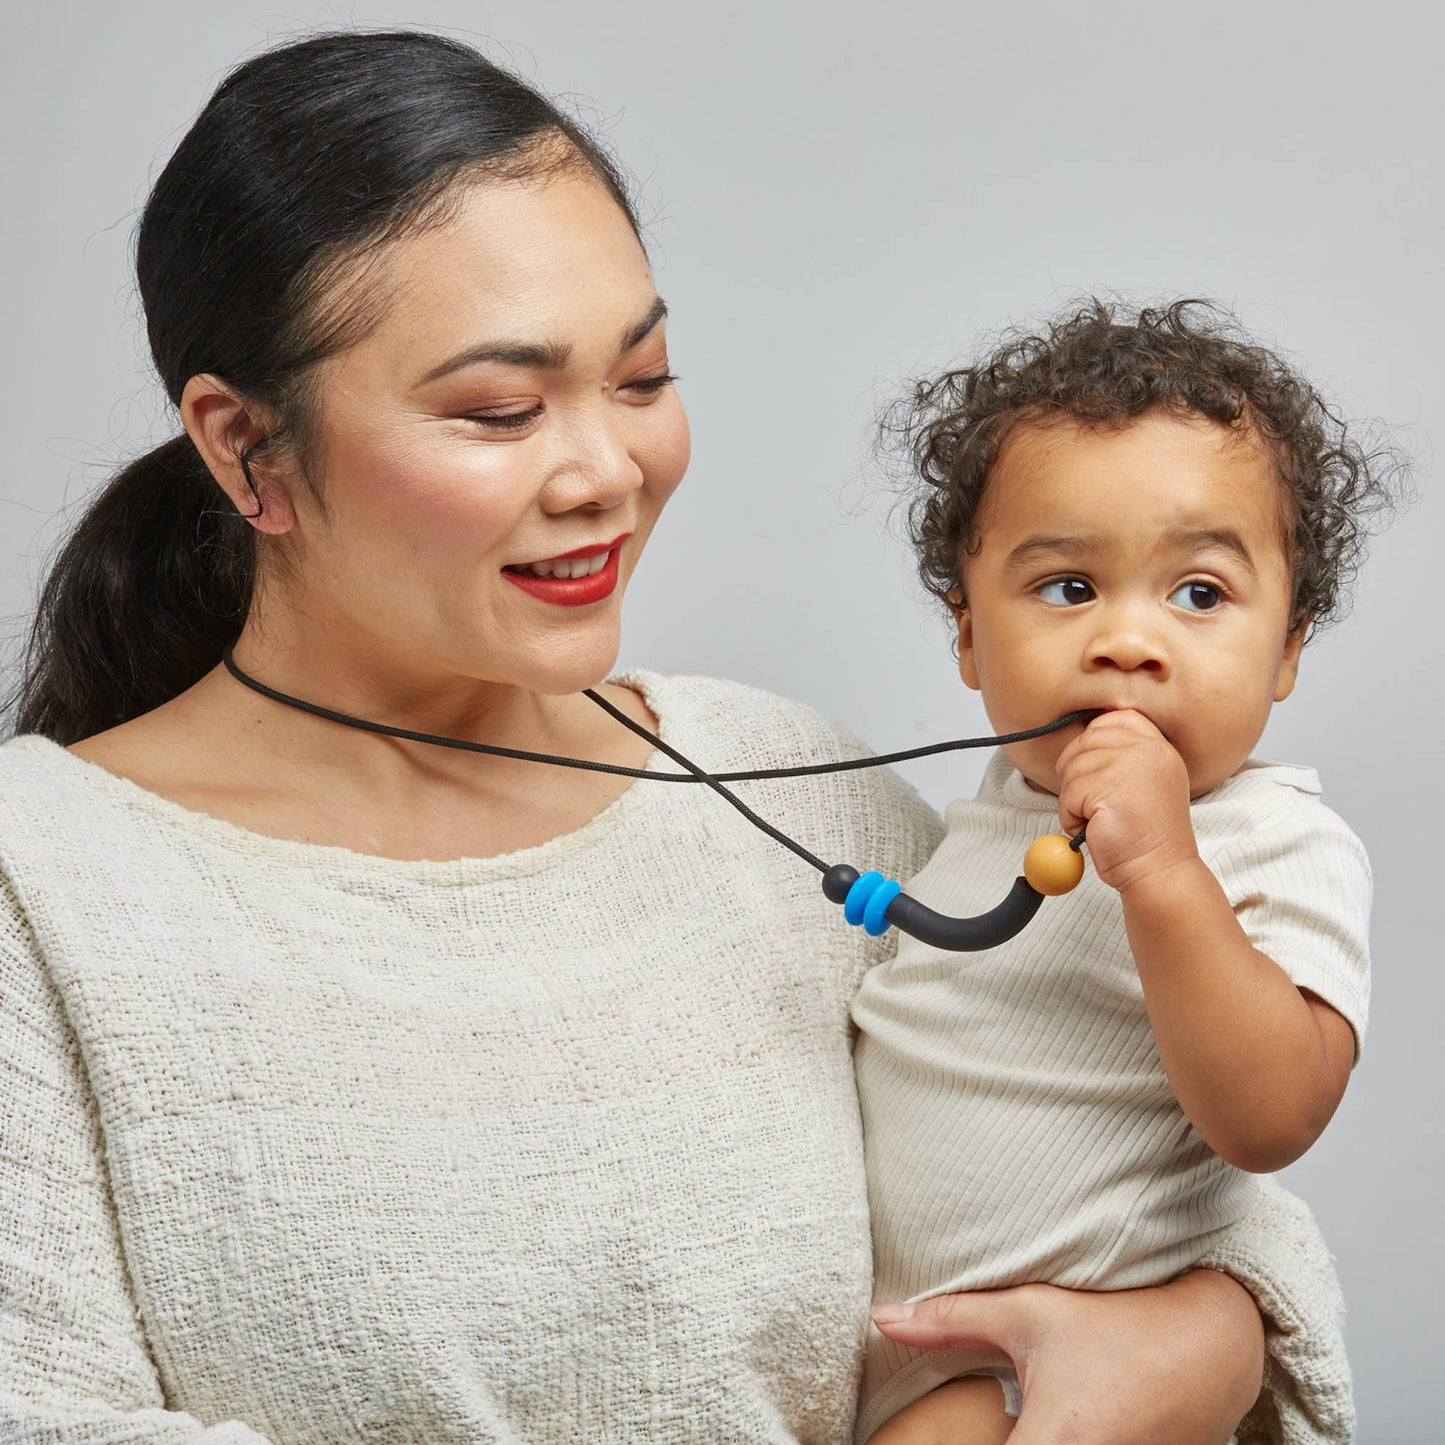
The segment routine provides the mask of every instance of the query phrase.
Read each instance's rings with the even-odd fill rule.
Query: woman
[[[595,143],[513,78],[452,41],[408,34],[320,36],[252,59],[222,84],[159,178],[139,229],[138,271],[154,358],[186,431],[121,473],[78,526],[45,587],[12,740],[0,765],[0,1440],[841,1440],[848,1437],[868,1300],[868,1238],[846,1010],[860,974],[885,944],[861,944],[820,904],[815,882],[701,790],[444,750],[340,727],[247,689],[220,659],[279,691],[408,729],[658,771],[655,753],[581,695],[613,666],[625,582],[689,455],[686,421],[668,369],[664,319],[622,183]],[[1027,1401],[1016,1439],[1223,1440],[1260,1382],[1260,1315],[1225,1274],[1202,1270],[1158,1291],[1096,1298],[1037,1288],[920,1308],[913,1337],[984,1333],[1020,1361]],[[599,688],[615,708],[706,762],[746,769],[831,759],[858,744],[804,707],[724,682],[635,674]],[[872,773],[752,787],[759,811],[856,857],[908,877],[936,841],[939,820],[895,777]],[[1331,1358],[1331,1282],[1311,1228],[1275,1199],[1219,1257],[1275,1311],[1324,1292],[1303,1348]],[[1297,1389],[1276,1352],[1266,1404],[1326,1420],[1336,1397]],[[1232,1420],[1200,1418],[1198,1381],[1234,1380]]]

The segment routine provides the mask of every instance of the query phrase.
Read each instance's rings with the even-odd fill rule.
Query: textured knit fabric
[[[638,784],[577,832],[499,858],[411,863],[263,836],[170,803],[35,736],[0,746],[0,1445],[422,1445],[581,1442],[845,1442],[851,1436],[871,1277],[862,1142],[850,1061],[849,1001],[864,970],[892,948],[847,927],[807,870],[697,784]],[[624,679],[644,692],[667,741],[717,770],[775,766],[856,754],[857,742],[804,707],[731,683],[641,674]],[[750,802],[824,856],[911,876],[941,837],[939,818],[886,771],[740,785]],[[1336,1359],[1324,1297],[1334,1279],[1314,1226],[1275,1191],[1221,1247],[1222,1263],[1297,1326],[1271,1358],[1273,1401],[1310,1400]]]
[[[1163,1283],[1215,1247],[1251,1209],[1260,1181],[1214,1155],[1180,1110],[1158,1059],[1117,893],[1088,870],[1075,892],[1045,902],[1033,923],[1013,940],[982,955],[958,956],[903,938],[894,959],[869,972],[855,1002],[857,1076],[862,1103],[878,1295],[898,1299],[1039,1281],[1092,1290]],[[1313,769],[1252,761],[1190,806],[1196,842],[1253,944],[1342,1014],[1362,1036],[1368,1008],[1369,865],[1358,839],[1322,801]],[[1056,797],[1033,790],[1000,753],[991,760],[977,798],[948,808],[946,839],[908,891],[943,912],[973,914],[992,904],[1034,838],[1058,829]],[[971,1361],[911,1351],[874,1333],[868,1354],[859,1437]],[[1281,1438],[1319,1439],[1307,1422]]]
[[[849,1002],[864,968],[883,954],[822,897],[817,877],[699,785],[639,783],[580,831],[497,859],[407,863],[262,836],[171,804],[36,737],[0,748],[0,864],[12,887],[0,923],[0,1432],[5,1441],[329,1442],[834,1441],[850,1432],[871,1278],[865,1188],[850,1056]],[[809,710],[733,684],[638,676],[668,742],[717,770],[833,760],[859,746]],[[739,787],[763,813],[825,853],[914,872],[938,838],[939,819],[895,776],[864,772]]]

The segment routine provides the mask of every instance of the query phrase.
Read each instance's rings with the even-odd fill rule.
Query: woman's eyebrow
[[[619,354],[624,354],[642,341],[668,314],[668,308],[664,300],[659,295],[654,301],[646,316],[639,322],[624,332]]]
[[[453,355],[430,370],[414,385],[418,388],[465,367],[484,362],[495,362],[543,370],[560,370],[566,366],[572,355],[572,344],[565,342],[531,342],[499,340],[470,346]],[[619,354],[625,353],[646,337],[667,314],[667,306],[661,297],[657,297],[646,315],[638,322],[624,330]]]

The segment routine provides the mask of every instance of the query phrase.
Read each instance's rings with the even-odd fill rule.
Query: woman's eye
[[[623,389],[641,393],[645,395],[654,395],[673,384],[679,379],[675,374],[666,373],[656,376],[642,378],[629,384]]]
[[[1080,578],[1065,578],[1046,583],[1039,588],[1038,595],[1045,601],[1059,605],[1072,606],[1092,600],[1093,594],[1090,584]]]
[[[523,429],[539,417],[542,411],[541,406],[535,406],[522,411],[474,414],[464,418],[488,429],[506,431]]]
[[[1213,610],[1223,599],[1222,590],[1211,584],[1196,581],[1183,584],[1170,595],[1170,601],[1189,610],[1206,611]]]

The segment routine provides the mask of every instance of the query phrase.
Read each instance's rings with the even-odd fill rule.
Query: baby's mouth
[[[1117,711],[1134,711],[1151,723],[1172,746],[1176,746],[1171,731],[1163,725],[1159,719],[1148,711],[1131,703],[1109,704],[1081,709],[1085,715],[1082,721],[1086,726],[1107,713]]]

